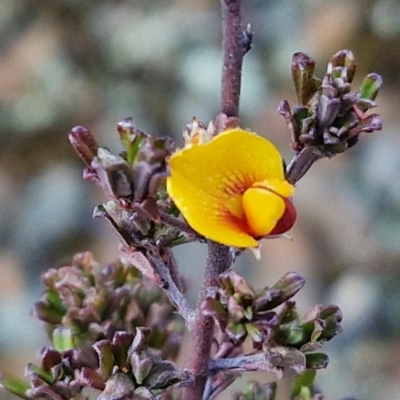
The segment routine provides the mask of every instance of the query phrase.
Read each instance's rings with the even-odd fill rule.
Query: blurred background
[[[75,252],[89,249],[101,263],[111,261],[117,256],[118,242],[103,221],[91,220],[92,208],[103,200],[98,189],[82,179],[82,164],[68,143],[67,134],[74,125],[83,125],[91,130],[101,144],[115,151],[120,150],[115,127],[121,119],[132,116],[137,126],[149,133],[173,136],[179,143],[181,128],[195,116],[206,123],[218,113],[221,63],[221,36],[219,2],[215,0],[51,0],[0,0],[0,370],[22,375],[25,364],[36,359],[39,348],[48,343],[41,325],[30,316],[30,309],[41,293],[40,275],[43,270],[68,262]],[[263,242],[261,261],[256,262],[250,252],[239,260],[235,268],[258,287],[272,284],[286,272],[294,270],[306,277],[307,284],[298,297],[298,305],[305,312],[315,304],[332,302],[342,307],[344,333],[327,346],[331,362],[327,370],[319,372],[318,383],[328,399],[336,400],[346,395],[355,395],[360,399],[399,399],[400,385],[400,138],[398,127],[400,120],[400,0],[296,0],[243,0],[244,23],[251,23],[255,34],[252,51],[245,57],[241,103],[242,125],[271,139],[289,161],[291,156],[286,125],[276,111],[281,98],[296,103],[290,76],[291,55],[300,50],[315,58],[321,77],[331,56],[338,50],[348,48],[355,52],[358,68],[354,90],[368,71],[383,75],[384,85],[377,102],[384,124],[383,132],[363,136],[357,146],[333,159],[318,162],[298,185],[295,198],[299,219],[291,234],[293,240],[278,239]],[[177,250],[181,268],[188,278],[192,303],[203,270],[205,245],[191,245]],[[258,373],[261,382],[272,378]],[[279,399],[287,399],[282,387]],[[3,392],[0,399],[13,399]]]

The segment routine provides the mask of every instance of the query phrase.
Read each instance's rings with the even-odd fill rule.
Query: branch
[[[262,353],[256,353],[258,354],[246,355],[240,356],[232,358],[215,358],[210,360],[208,367],[210,373],[214,374],[220,370],[241,371],[270,371],[272,367],[270,363],[266,354]]]
[[[220,245],[209,240],[208,245],[208,253],[206,266],[203,283],[200,293],[194,321],[191,327],[191,341],[189,351],[189,362],[188,369],[195,375],[195,385],[191,388],[187,388],[183,395],[183,400],[201,400],[202,398],[207,378],[207,372],[214,330],[214,322],[212,317],[203,315],[200,307],[204,299],[209,296],[215,297],[215,294],[218,288],[217,281],[220,274],[224,272],[231,266],[232,260],[231,253],[229,247]]]
[[[199,297],[194,321],[191,327],[191,341],[189,351],[189,370],[194,374],[195,380],[194,386],[185,390],[182,399],[187,400],[202,400],[207,378],[207,374],[214,329],[214,322],[212,318],[202,314],[201,305],[204,299],[209,296],[214,297],[217,290],[217,280],[220,274],[229,269],[232,263],[232,256],[229,248],[209,240],[207,262],[202,287]],[[228,117],[238,117],[242,64],[246,46],[244,44],[241,17],[241,0],[221,0],[223,39],[223,61],[220,112]]]
[[[189,327],[192,321],[194,312],[178,287],[171,275],[171,272],[167,265],[169,261],[165,262],[161,256],[157,248],[151,245],[148,245],[146,255],[148,259],[161,279],[161,287],[165,292],[175,307],[185,320]]]
[[[167,212],[160,211],[159,214],[162,222],[163,222],[173,227],[178,229],[183,232],[199,240],[204,239],[185,222],[166,213]]]
[[[240,0],[221,0],[223,33],[223,61],[220,111],[230,117],[237,117],[239,113],[239,106],[241,83],[241,75],[244,51],[242,21]]]
[[[324,157],[323,153],[317,148],[312,146],[303,148],[298,154],[296,154],[293,158],[288,166],[286,170],[286,178],[290,183],[294,184],[300,180],[310,168],[314,162]]]

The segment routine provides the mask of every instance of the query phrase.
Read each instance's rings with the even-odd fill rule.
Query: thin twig
[[[288,166],[286,170],[286,178],[290,183],[294,184],[300,180],[310,168],[314,162],[324,157],[323,153],[319,149],[315,147],[310,146],[304,148],[297,154],[293,158]]]
[[[210,360],[208,368],[210,373],[215,373],[221,370],[251,371],[269,370],[273,367],[268,359],[267,355],[263,353],[256,353],[258,354],[246,355],[240,356],[232,358],[215,358]]]
[[[169,269],[160,254],[157,248],[149,245],[146,255],[149,260],[153,266],[155,270],[161,279],[161,286],[174,305],[185,320],[188,326],[190,326],[193,319],[194,312],[191,308],[189,304],[184,296],[175,283],[172,277]]]
[[[162,222],[163,222],[171,226],[176,228],[185,233],[191,236],[192,236],[198,240],[205,239],[202,237],[195,231],[184,221],[174,217],[166,213],[167,212],[160,211],[159,214]]]
[[[179,291],[183,293],[184,289],[181,276],[179,272],[178,266],[174,255],[171,248],[165,248],[161,250],[162,252],[163,259],[165,259],[165,263],[170,272],[171,277],[173,281],[179,290]]]

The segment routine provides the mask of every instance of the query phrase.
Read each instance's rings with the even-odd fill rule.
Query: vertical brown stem
[[[232,260],[229,247],[220,245],[209,240],[208,245],[208,251],[207,260],[202,287],[200,292],[199,299],[194,322],[191,328],[191,339],[189,351],[189,359],[188,368],[195,374],[195,383],[194,387],[186,388],[183,398],[185,400],[202,400],[204,389],[207,378],[207,369],[210,356],[214,327],[214,323],[211,317],[203,315],[200,308],[202,302],[208,296],[214,297],[217,287],[217,280],[220,274],[227,270],[231,266]]]
[[[241,4],[240,0],[221,0],[223,36],[223,62],[220,111],[230,117],[238,117],[239,111],[239,106],[241,83],[241,77],[243,57],[244,52],[242,38],[243,32],[242,25]]]
[[[202,287],[199,297],[195,319],[191,328],[191,342],[189,350],[189,360],[188,367],[193,373],[195,377],[195,383],[193,387],[184,389],[183,400],[202,400],[207,377],[207,370],[213,337],[214,324],[211,318],[203,315],[200,308],[202,302],[208,296],[214,296],[217,289],[217,278],[231,266],[232,260],[229,248],[216,243],[209,241],[207,261]],[[223,50],[224,54],[222,74],[221,101],[221,112],[229,117],[238,117],[243,54],[242,31],[240,0],[221,0],[223,35]]]

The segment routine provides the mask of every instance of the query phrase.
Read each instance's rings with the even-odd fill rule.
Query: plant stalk
[[[183,395],[184,400],[202,400],[207,377],[210,354],[214,331],[214,322],[212,317],[203,315],[200,307],[203,301],[207,297],[214,297],[218,288],[217,281],[220,274],[224,272],[231,266],[232,258],[229,247],[210,241],[208,243],[208,251],[207,260],[202,287],[200,293],[195,317],[190,331],[191,337],[188,368],[195,376],[195,383],[193,387],[186,388]]]
[[[207,379],[211,348],[214,332],[214,323],[211,317],[203,315],[200,307],[206,296],[215,297],[217,289],[217,282],[219,275],[229,269],[232,263],[230,248],[208,240],[208,253],[202,288],[200,292],[195,317],[191,329],[191,341],[189,349],[189,359],[188,368],[194,374],[195,380],[194,386],[186,388],[183,394],[183,400],[202,400]],[[230,117],[238,117],[242,67],[244,51],[242,38],[243,32],[240,0],[221,0],[222,22],[222,32],[223,59],[220,112]]]

